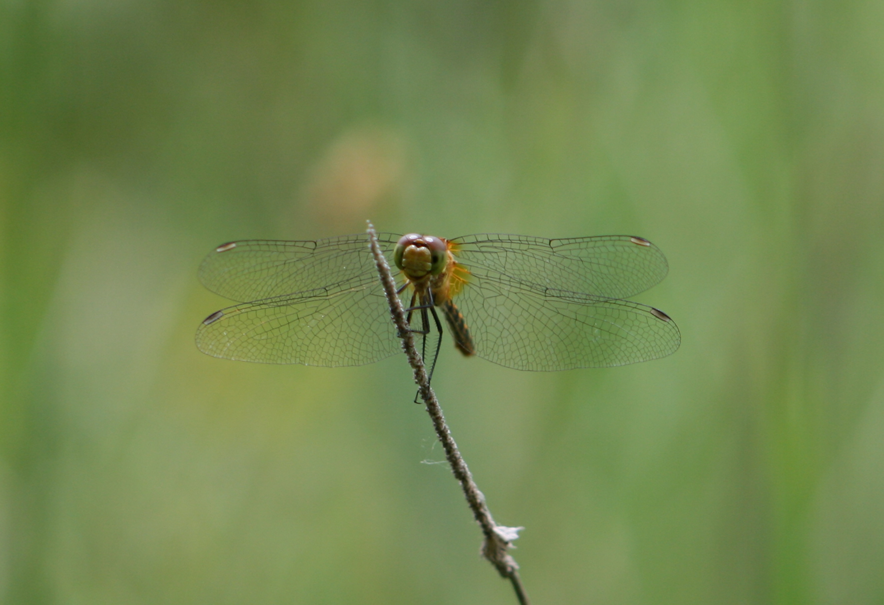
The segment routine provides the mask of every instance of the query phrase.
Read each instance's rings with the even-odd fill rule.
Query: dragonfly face
[[[448,263],[449,255],[445,240],[432,236],[425,236],[418,234],[408,234],[399,239],[394,252],[394,260],[397,267],[412,281],[422,280],[428,275],[439,275],[444,271]]]

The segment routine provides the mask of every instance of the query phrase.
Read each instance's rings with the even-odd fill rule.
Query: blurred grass
[[[202,256],[223,240],[249,238],[308,239],[362,231],[368,217],[382,230],[453,235],[496,230],[550,237],[631,232],[657,242],[670,259],[670,277],[639,299],[666,310],[680,325],[685,343],[675,357],[635,367],[545,375],[518,373],[444,351],[435,384],[459,443],[499,523],[526,526],[516,553],[528,590],[537,603],[880,603],[884,597],[884,450],[883,322],[884,126],[884,4],[870,0],[792,3],[414,2],[3,2],[0,11],[0,597],[4,603],[512,603],[510,590],[477,555],[479,538],[446,467],[432,437],[402,359],[357,369],[252,366],[204,358],[193,347],[195,325],[224,302],[201,289],[194,274]]]

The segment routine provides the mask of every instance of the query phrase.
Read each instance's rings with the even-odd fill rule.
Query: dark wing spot
[[[203,325],[208,325],[213,323],[218,320],[224,315],[223,311],[219,310],[209,316],[203,321]]]
[[[657,318],[667,322],[671,321],[671,319],[668,315],[661,311],[655,308],[650,308],[650,312]]]

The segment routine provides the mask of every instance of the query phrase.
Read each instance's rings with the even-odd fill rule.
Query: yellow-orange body
[[[475,355],[474,344],[464,317],[452,300],[462,289],[469,277],[469,271],[457,262],[455,255],[457,245],[441,238],[410,234],[400,239],[395,254],[395,262],[405,276],[421,304],[432,304],[441,308],[453,335],[456,347],[466,356]]]

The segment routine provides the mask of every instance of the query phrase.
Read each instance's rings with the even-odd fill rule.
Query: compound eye
[[[426,247],[431,253],[431,274],[438,275],[445,269],[447,262],[447,246],[444,240],[436,237],[429,236],[425,236],[423,240]]]

